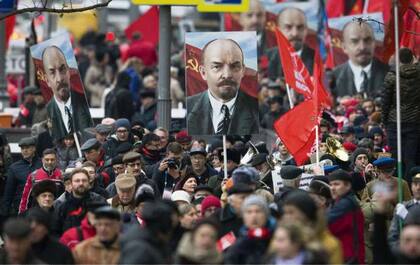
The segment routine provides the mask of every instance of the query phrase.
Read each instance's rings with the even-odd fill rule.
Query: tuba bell
[[[253,156],[259,153],[258,149],[255,146],[251,141],[248,142],[249,146],[249,147],[247,151],[243,157],[242,157],[240,161],[240,165],[249,165],[252,160]]]
[[[336,139],[332,137],[328,137],[326,141],[327,153],[332,155],[341,161],[346,162],[349,160],[349,156],[347,152],[343,147],[341,143]]]

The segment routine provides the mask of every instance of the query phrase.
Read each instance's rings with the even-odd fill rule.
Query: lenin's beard
[[[62,82],[57,88],[57,95],[60,101],[61,100],[63,102],[67,102],[70,96],[70,87],[68,83],[66,82]]]
[[[218,83],[217,86],[217,95],[223,100],[228,101],[234,98],[236,95],[239,88],[239,84],[238,83],[234,81],[229,79],[230,80],[224,80]]]

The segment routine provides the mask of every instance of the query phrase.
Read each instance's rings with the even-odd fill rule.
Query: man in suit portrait
[[[257,42],[258,56],[261,56],[265,52],[266,46],[266,35],[265,31],[266,17],[266,12],[264,7],[260,0],[250,0],[249,4],[249,8],[247,12],[240,13],[239,18],[239,23],[241,26],[243,31],[257,31]]]
[[[336,67],[332,74],[332,92],[335,97],[352,96],[359,94],[364,98],[372,98],[380,95],[382,88],[385,76],[388,71],[388,66],[374,58],[375,43],[374,32],[370,24],[365,22],[351,21],[346,24],[343,29],[343,38],[342,42],[343,50],[349,58],[347,62]]]
[[[43,65],[46,76],[46,80],[49,87],[52,91],[53,95],[47,106],[48,115],[52,122],[52,136],[54,140],[60,140],[70,133],[83,131],[83,129],[93,126],[88,106],[84,94],[78,93],[71,89],[70,74],[70,70],[65,57],[61,49],[56,46],[49,46],[43,51],[42,56]]]
[[[202,55],[201,64],[199,68],[200,75],[207,83],[208,90],[187,98],[187,126],[189,135],[246,135],[255,134],[259,131],[258,127],[259,123],[258,114],[258,103],[256,98],[252,97],[241,91],[240,87],[241,81],[245,73],[245,68],[243,51],[237,42],[231,39],[215,39],[206,44],[202,50]]]
[[[295,51],[299,56],[311,75],[312,75],[314,61],[315,51],[304,43],[308,32],[307,19],[305,13],[300,9],[293,7],[288,7],[279,12],[277,19],[278,25],[280,30],[285,36],[293,47]],[[280,59],[277,46],[269,50],[267,53],[269,60],[269,67],[268,74],[270,79],[274,81],[284,76]]]

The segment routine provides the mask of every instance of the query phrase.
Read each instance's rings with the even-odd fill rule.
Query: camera
[[[178,169],[179,168],[179,164],[177,160],[173,158],[167,160],[168,164],[168,168],[174,169]]]

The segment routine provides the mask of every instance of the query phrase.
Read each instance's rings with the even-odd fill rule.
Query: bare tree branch
[[[24,13],[35,12],[45,12],[62,14],[67,13],[72,13],[81,12],[94,9],[103,7],[107,7],[108,5],[112,0],[106,0],[104,2],[78,8],[74,8],[64,9],[64,7],[60,9],[55,8],[39,7],[31,7],[15,10],[0,17],[0,20],[6,19],[8,17]]]
[[[374,22],[384,27],[385,29],[386,25],[386,24],[377,20],[373,19],[369,17],[365,18],[360,17],[358,18],[354,17],[356,18],[353,18],[353,21],[355,21],[359,23],[369,22]],[[405,32],[409,34],[416,35],[416,36],[420,36],[420,33],[408,30],[402,30]],[[380,31],[383,32],[383,30],[379,28]]]

